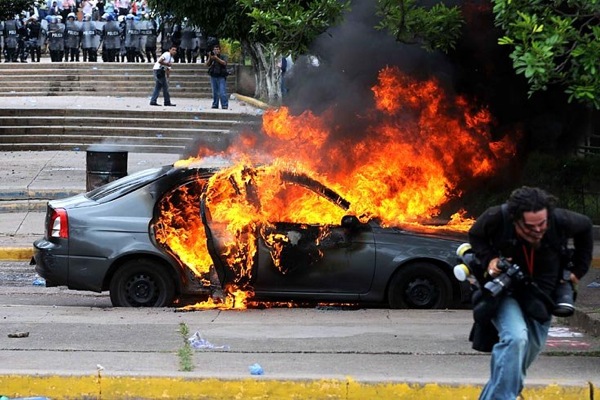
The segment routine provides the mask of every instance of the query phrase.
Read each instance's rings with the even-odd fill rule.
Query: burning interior
[[[181,186],[160,201],[158,217],[154,224],[157,242],[164,246],[200,279],[209,284],[211,267],[215,268],[228,296],[221,302],[211,299],[194,307],[244,308],[251,297],[258,245],[263,242],[269,249],[273,268],[283,275],[292,273],[294,269],[319,261],[322,247],[343,239],[335,236],[344,216],[355,216],[363,223],[376,220],[383,226],[399,226],[423,230],[427,221],[440,216],[443,206],[461,194],[461,183],[464,178],[481,177],[502,168],[514,153],[515,138],[508,137],[494,141],[490,133],[492,119],[488,110],[474,107],[461,97],[448,99],[437,80],[415,81],[394,67],[386,67],[379,72],[377,84],[371,88],[374,107],[356,116],[356,126],[363,130],[359,135],[344,135],[333,121],[334,109],[328,109],[320,115],[307,111],[295,116],[285,107],[265,112],[261,129],[256,131],[243,131],[224,149],[216,150],[208,146],[199,147],[196,157],[180,161],[178,166],[187,167],[206,157],[219,155],[233,164],[208,177],[200,177],[192,184]],[[460,209],[455,215],[446,218],[444,229],[465,231],[471,223],[462,219]]]

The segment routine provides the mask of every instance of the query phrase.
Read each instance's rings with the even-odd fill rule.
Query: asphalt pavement
[[[461,380],[455,375],[467,368],[488,368],[478,365],[455,365],[458,361],[447,358],[443,361],[420,355],[420,341],[415,339],[414,346],[407,335],[406,352],[395,353],[399,363],[422,368],[421,377],[383,374],[374,370],[359,350],[347,362],[358,366],[352,373],[336,367],[339,356],[296,345],[293,352],[268,352],[281,374],[253,376],[247,369],[235,372],[226,366],[251,364],[254,360],[242,351],[224,355],[213,352],[203,356],[211,366],[195,374],[169,373],[175,369],[173,354],[179,347],[171,344],[180,339],[173,330],[179,320],[189,320],[188,316],[164,311],[120,310],[132,317],[132,322],[125,325],[117,323],[119,319],[110,308],[95,309],[87,318],[114,318],[116,322],[99,325],[88,319],[77,318],[77,310],[40,306],[39,314],[34,308],[16,307],[8,303],[0,304],[0,332],[2,336],[0,352],[0,394],[9,397],[43,395],[52,398],[78,398],[77,393],[93,398],[313,398],[412,398],[416,399],[473,398],[484,380]],[[0,260],[27,260],[31,257],[33,241],[43,236],[45,199],[68,196],[86,191],[86,151],[75,149],[71,151],[25,152],[0,152],[0,200],[9,200],[0,210]],[[597,242],[593,268],[580,284],[576,315],[559,323],[584,331],[591,338],[600,338],[600,242]],[[60,366],[52,365],[53,352],[43,353],[46,340],[38,338],[34,345],[39,351],[34,358],[23,348],[6,344],[7,335],[16,334],[19,327],[11,322],[24,310],[35,314],[27,318],[32,326],[47,319],[47,345],[53,347],[57,341],[69,341],[73,346],[58,347],[67,353]],[[97,108],[114,107],[116,101],[124,107],[149,108],[148,99],[82,98],[0,98],[0,107],[85,107],[91,103]],[[542,373],[543,378],[533,380],[535,398],[589,399],[590,390],[598,390],[598,380],[589,384],[576,379],[573,372],[562,386],[560,379],[553,381]],[[128,153],[128,173],[176,162],[180,156],[173,154]],[[230,110],[252,113],[259,112],[260,105],[240,97],[230,101]],[[210,100],[183,99],[177,101],[177,110],[210,108]],[[599,348],[593,345],[592,353],[580,360],[600,377]],[[190,326],[208,324],[222,314],[216,311],[200,312]],[[254,334],[246,340],[267,348],[279,345],[266,334]],[[126,334],[139,336],[140,347],[120,347],[118,338]],[[96,370],[90,372],[89,364],[80,363],[82,358],[90,357],[95,348],[102,352]],[[428,366],[420,365],[427,360],[444,367],[439,374],[427,375]],[[302,336],[295,332],[293,318],[287,318],[290,337],[302,341]],[[305,365],[294,365],[295,354],[312,354]],[[315,365],[330,368],[331,374],[323,374]],[[106,337],[114,339],[115,349],[110,349]],[[113,372],[103,373],[105,365],[113,365]],[[468,310],[461,310],[460,318],[469,318]],[[262,325],[258,318],[252,327],[257,329]],[[147,351],[153,344],[160,350],[156,352]],[[170,320],[170,325],[161,324],[157,319]],[[53,326],[52,319],[60,319],[60,325]],[[334,316],[343,324],[343,314]],[[383,312],[378,318],[391,318]],[[240,340],[241,332],[231,340]],[[215,386],[222,391],[217,397]],[[58,289],[35,288],[40,291]],[[228,319],[236,319],[233,311]]]

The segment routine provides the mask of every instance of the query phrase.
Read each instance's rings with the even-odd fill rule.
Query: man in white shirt
[[[161,106],[157,102],[161,89],[163,93],[164,106],[177,106],[171,103],[168,85],[168,79],[170,75],[171,67],[174,61],[174,56],[178,50],[176,46],[171,46],[169,51],[163,53],[154,65],[153,71],[155,82],[155,87],[150,101],[150,105],[155,106]]]

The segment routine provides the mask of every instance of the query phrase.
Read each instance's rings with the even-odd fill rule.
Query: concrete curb
[[[275,380],[257,376],[253,379],[226,380],[211,378],[189,378],[125,376],[103,376],[100,370],[97,375],[78,376],[38,375],[0,375],[0,387],[4,396],[15,397],[48,396],[54,400],[61,399],[83,398],[96,399],[107,398],[166,399],[201,399],[213,400],[262,398],[291,399],[343,399],[348,400],[377,399],[409,399],[432,400],[456,398],[476,398],[481,390],[479,385],[449,385],[418,383],[372,382],[358,382],[349,377],[345,380]],[[574,386],[560,386],[555,384],[529,387],[523,391],[525,398],[574,400],[593,399],[594,393],[597,389],[591,383]]]
[[[33,241],[30,248],[22,247],[0,247],[0,260],[7,261],[26,261],[31,259],[33,255]]]

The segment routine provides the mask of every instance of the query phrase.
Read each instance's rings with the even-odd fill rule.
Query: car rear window
[[[114,181],[86,193],[86,197],[92,200],[97,201],[103,200],[105,201],[122,196],[147,184],[155,180],[166,173],[171,167],[166,165],[165,167],[153,168],[140,171]]]

